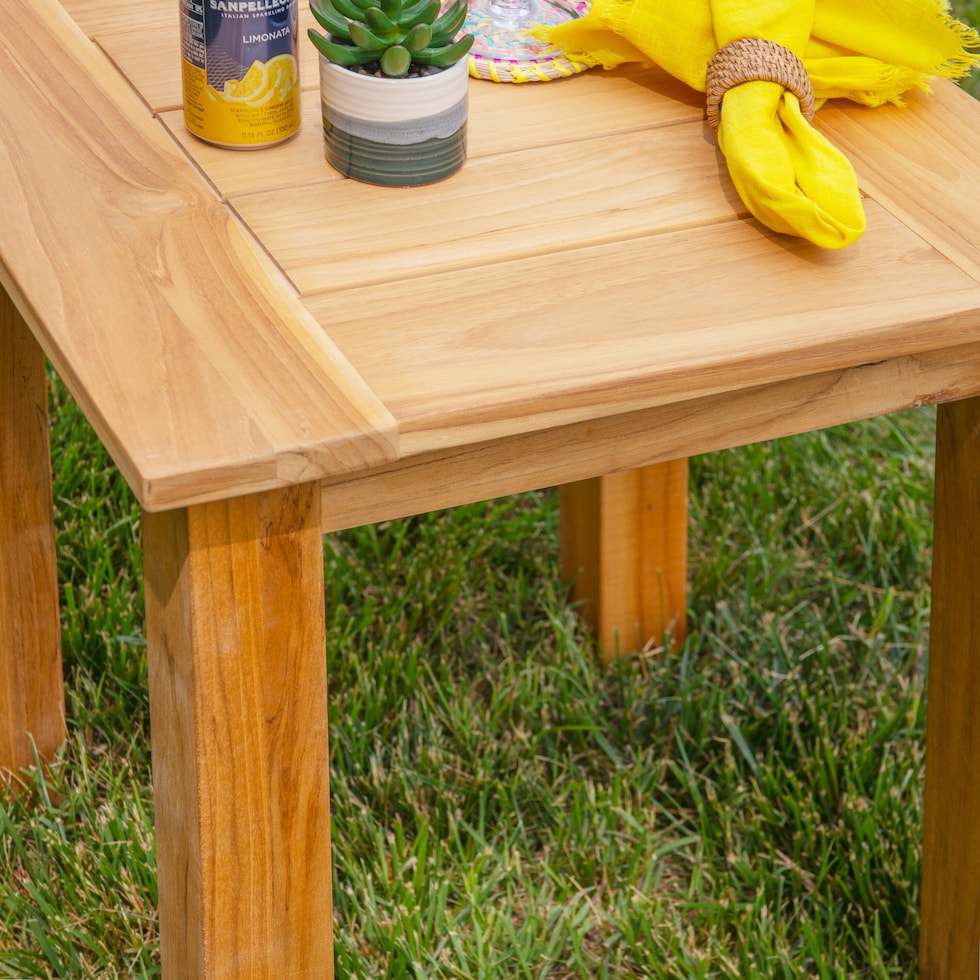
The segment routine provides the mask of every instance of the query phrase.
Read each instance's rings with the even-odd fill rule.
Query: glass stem
[[[522,26],[530,17],[532,10],[532,0],[491,0],[489,7],[490,13],[495,26],[507,29],[515,29]]]

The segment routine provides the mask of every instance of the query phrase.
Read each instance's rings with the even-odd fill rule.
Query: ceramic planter
[[[468,105],[468,66],[466,58],[437,73],[420,77],[392,78],[363,75],[320,57],[320,83],[326,158],[331,165],[345,175],[369,183],[392,186],[411,186],[431,183],[452,175],[462,166],[466,153],[466,125]]]

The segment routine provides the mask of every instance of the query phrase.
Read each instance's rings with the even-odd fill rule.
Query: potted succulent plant
[[[398,186],[424,185],[446,177],[460,169],[466,154],[468,54],[474,38],[460,34],[467,18],[467,0],[453,0],[444,11],[439,0],[310,0],[310,10],[326,34],[310,29],[309,34],[320,55],[320,80],[326,159],[343,174],[371,183]]]

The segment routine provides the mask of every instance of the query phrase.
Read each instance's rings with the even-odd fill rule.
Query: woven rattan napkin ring
[[[706,91],[707,122],[715,132],[719,128],[722,99],[728,89],[745,82],[758,80],[777,82],[797,96],[805,117],[812,122],[815,108],[813,89],[807,72],[799,58],[790,50],[776,43],[762,39],[746,37],[732,42],[721,48],[708,64]]]

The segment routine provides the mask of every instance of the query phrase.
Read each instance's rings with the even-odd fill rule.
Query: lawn
[[[689,636],[677,652],[654,648],[604,671],[566,596],[557,561],[557,493],[546,490],[330,536],[326,551],[337,967],[342,978],[549,978],[914,978],[924,749],[924,668],[927,655],[934,412],[918,411],[694,459],[691,463]],[[152,796],[137,504],[60,383],[52,379],[51,410],[69,736],[60,762],[20,798],[0,804],[0,977],[151,977],[158,973]],[[980,17],[980,4],[959,12]]]

